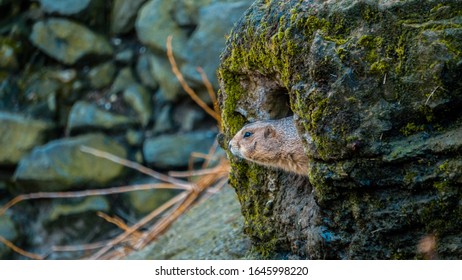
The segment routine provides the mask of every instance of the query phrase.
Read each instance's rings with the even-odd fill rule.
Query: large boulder
[[[231,34],[222,58],[220,71],[221,99],[225,143],[249,120],[281,118],[292,114],[310,162],[304,178],[239,161],[230,155],[232,167],[230,181],[237,192],[246,222],[245,231],[253,240],[257,250],[270,257],[280,253],[305,258],[362,259],[417,258],[426,256],[416,248],[425,236],[436,239],[435,252],[429,255],[447,259],[462,257],[462,244],[460,234],[462,227],[462,100],[462,3],[457,1],[390,1],[267,1],[259,0],[254,3]]]
[[[244,222],[239,210],[239,204],[233,191],[227,186],[216,194],[203,202],[193,206],[187,213],[174,222],[169,230],[163,235],[141,250],[128,255],[126,259],[138,259],[136,260],[157,259],[163,260],[170,259],[203,260],[258,259],[259,255],[251,251],[251,244],[249,238],[242,233],[242,227]]]

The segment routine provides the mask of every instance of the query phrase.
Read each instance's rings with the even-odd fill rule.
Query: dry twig
[[[102,151],[86,146],[82,146],[81,151],[98,157],[107,159],[114,162],[133,169],[164,182],[170,183],[184,188],[189,189],[194,188],[194,186],[188,182],[170,177],[161,173],[157,172],[138,163],[127,160],[106,152]]]
[[[4,245],[8,247],[15,252],[26,257],[33,259],[39,260],[43,260],[44,258],[44,256],[43,256],[28,252],[18,247],[6,239],[4,237],[0,236],[0,242],[4,244]]]
[[[179,186],[170,184],[160,183],[154,184],[145,184],[126,186],[116,187],[104,189],[94,189],[78,191],[66,192],[42,192],[25,194],[19,195],[14,198],[8,202],[2,207],[0,209],[0,216],[4,214],[7,210],[18,203],[26,200],[41,199],[69,198],[75,198],[93,196],[103,195],[107,195],[137,191],[155,189],[185,189],[189,191],[190,187],[186,188],[183,186]]]
[[[167,55],[171,65],[172,66],[172,70],[178,80],[185,91],[193,100],[197,104],[208,114],[220,123],[221,119],[220,115],[218,114],[205,103],[195,92],[186,82],[183,76],[178,67],[174,58],[171,43],[172,39],[172,35],[169,35],[167,39]]]
[[[186,193],[183,192],[174,197],[152,212],[132,226],[123,233],[114,239],[109,242],[100,250],[90,257],[90,259],[99,259],[112,248],[116,245],[124,241],[129,236],[143,226],[158,216],[166,210],[180,201],[186,197]]]

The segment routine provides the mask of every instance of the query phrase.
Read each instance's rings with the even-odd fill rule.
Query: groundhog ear
[[[264,138],[273,137],[277,134],[276,133],[275,128],[271,126],[267,126],[265,129],[264,134]]]

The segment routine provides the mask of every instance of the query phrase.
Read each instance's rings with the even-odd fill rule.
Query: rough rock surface
[[[458,1],[386,1],[264,1],[254,3],[231,34],[222,58],[220,73],[225,141],[229,141],[247,120],[281,118],[294,113],[294,118],[311,164],[303,179],[232,159],[231,183],[237,191],[246,223],[246,231],[260,252],[270,257],[280,253],[306,258],[353,259],[409,259],[425,257],[417,251],[419,241],[426,236],[436,236],[435,257],[446,259],[462,258],[461,232],[462,228],[462,118],[460,112],[462,108],[462,3]]]
[[[249,238],[243,234],[242,230],[244,221],[240,213],[240,208],[234,192],[231,188],[227,187],[204,202],[195,206],[175,222],[166,234],[142,250],[129,255],[127,259],[174,259],[194,259],[198,260],[213,259],[222,260],[231,259],[258,258],[257,254],[251,253],[251,244]]]

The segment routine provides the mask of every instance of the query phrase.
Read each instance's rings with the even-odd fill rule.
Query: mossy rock
[[[435,256],[446,259],[462,258],[462,246],[458,237],[462,227],[462,137],[462,47],[462,3],[457,1],[339,1],[308,4],[304,1],[256,1],[241,19],[229,37],[219,71],[221,103],[225,143],[249,120],[280,118],[292,113],[311,163],[305,179],[239,161],[230,155],[232,167],[230,182],[235,188],[242,206],[246,232],[253,239],[256,249],[270,257],[283,254],[307,258],[359,259],[418,258],[424,257],[417,249],[420,240],[427,235],[436,236]]]

